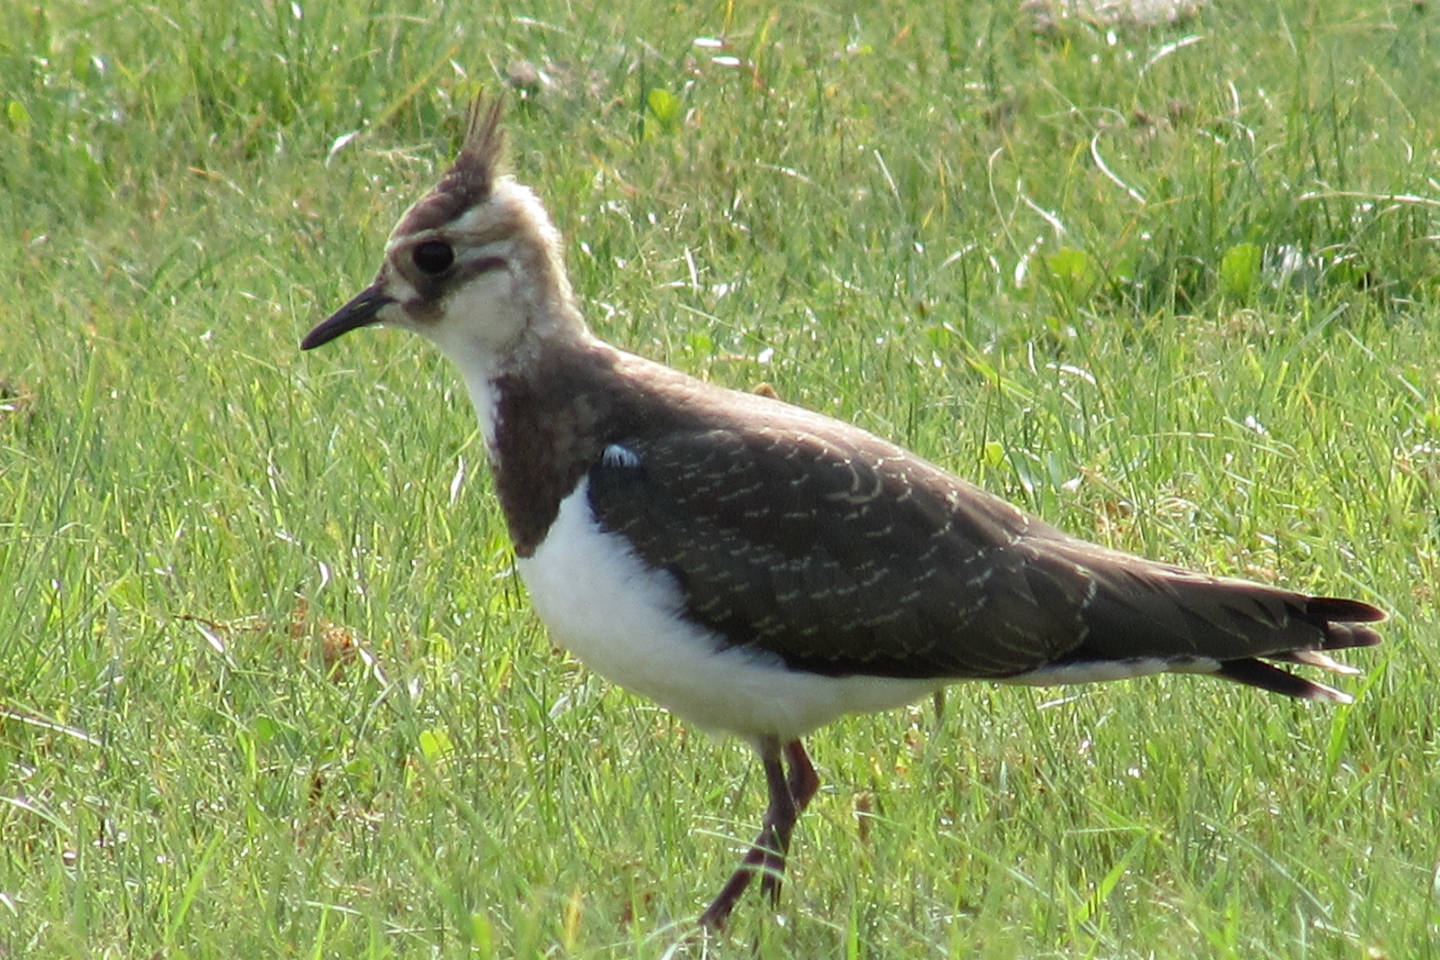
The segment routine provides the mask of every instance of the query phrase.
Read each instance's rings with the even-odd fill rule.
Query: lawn
[[[1440,538],[1440,23],[1430,3],[1266,0],[1190,7],[1173,23],[1102,22],[1009,3],[764,4],[415,3],[102,4],[60,0],[0,8],[0,497],[0,958],[517,957],[1440,958],[1440,661],[1435,634]],[[1304,704],[1193,676],[1055,689],[957,685],[943,703],[839,722],[809,741],[825,786],[798,829],[779,913],[751,894],[722,938],[684,939],[759,824],[765,783],[747,747],[703,736],[554,651],[523,595],[464,388],[435,351],[403,332],[368,333],[301,355],[302,333],[371,281],[392,223],[452,159],[470,97],[506,88],[511,169],[547,201],[590,323],[608,340],[719,383],[777,393],[890,437],[1083,537],[1202,569],[1368,600],[1392,613],[1384,646],[1352,653],[1354,705]]]

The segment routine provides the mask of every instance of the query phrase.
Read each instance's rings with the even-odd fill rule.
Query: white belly
[[[584,479],[561,504],[558,516],[533,556],[517,560],[518,569],[529,589],[533,605],[555,641],[606,678],[631,691],[650,698],[703,729],[732,732],[752,740],[770,734],[786,740],[798,737],[842,714],[882,710],[908,703],[939,687],[939,681],[857,676],[836,678],[789,670],[776,655],[721,648],[721,637],[682,618],[683,599],[670,574],[646,568],[623,537],[600,530],[587,499],[588,480]]]

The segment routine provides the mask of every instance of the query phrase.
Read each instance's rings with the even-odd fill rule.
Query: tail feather
[[[1367,603],[1348,599],[1328,597],[1308,597],[1306,605],[1307,613],[1320,621],[1332,621],[1343,624],[1380,622],[1387,618],[1385,612]],[[1378,635],[1371,633],[1372,639],[1355,645],[1372,645],[1380,642]]]
[[[1212,673],[1229,680],[1294,697],[1349,702],[1348,694],[1290,673],[1268,661],[1314,667],[1342,675],[1359,673],[1324,652],[1370,646],[1382,641],[1373,625],[1387,618],[1385,612],[1363,601],[1324,596],[1315,597],[1249,581],[1211,577],[1110,552],[1082,551],[1065,542],[1054,548],[1091,572],[1098,584],[1084,612],[1086,640],[1053,665],[1115,663],[1170,663],[1165,669],[1196,672],[1199,663],[1216,664]]]
[[[1381,638],[1377,631],[1364,622],[1330,622],[1322,625],[1324,636],[1320,649],[1333,650],[1373,646],[1381,643]]]
[[[1386,613],[1361,601],[1327,597],[1304,597],[1299,616],[1321,631],[1320,644],[1259,654],[1264,659],[1312,666],[1342,675],[1358,675],[1360,670],[1336,660],[1323,651],[1371,646],[1381,643],[1380,635],[1368,625],[1386,619]],[[1260,659],[1242,658],[1223,661],[1215,675],[1240,683],[1299,698],[1328,700],[1343,703],[1352,702],[1352,696],[1326,685],[1299,677]]]
[[[1356,667],[1337,661],[1322,651],[1311,649],[1298,649],[1283,653],[1271,655],[1271,659],[1317,667],[1341,675],[1358,675],[1361,671]]]
[[[1256,687],[1296,698],[1326,700],[1342,703],[1351,703],[1353,698],[1349,695],[1332,687],[1303,678],[1257,659],[1236,659],[1222,662],[1214,675],[1239,683]]]

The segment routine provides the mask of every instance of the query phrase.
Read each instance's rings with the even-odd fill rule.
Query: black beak
[[[378,285],[372,285],[343,306],[334,314],[311,330],[301,342],[301,350],[309,350],[322,345],[352,330],[378,322],[377,314],[385,306],[396,301],[381,291]]]

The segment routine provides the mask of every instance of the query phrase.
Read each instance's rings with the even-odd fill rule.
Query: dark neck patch
[[[524,374],[505,374],[497,379],[496,441],[492,461],[497,490],[516,552],[521,558],[533,555],[557,515],[560,503],[604,452],[606,446],[647,427],[670,425],[686,418],[684,411],[659,402],[620,369],[622,354],[604,344],[594,343],[550,352]]]

